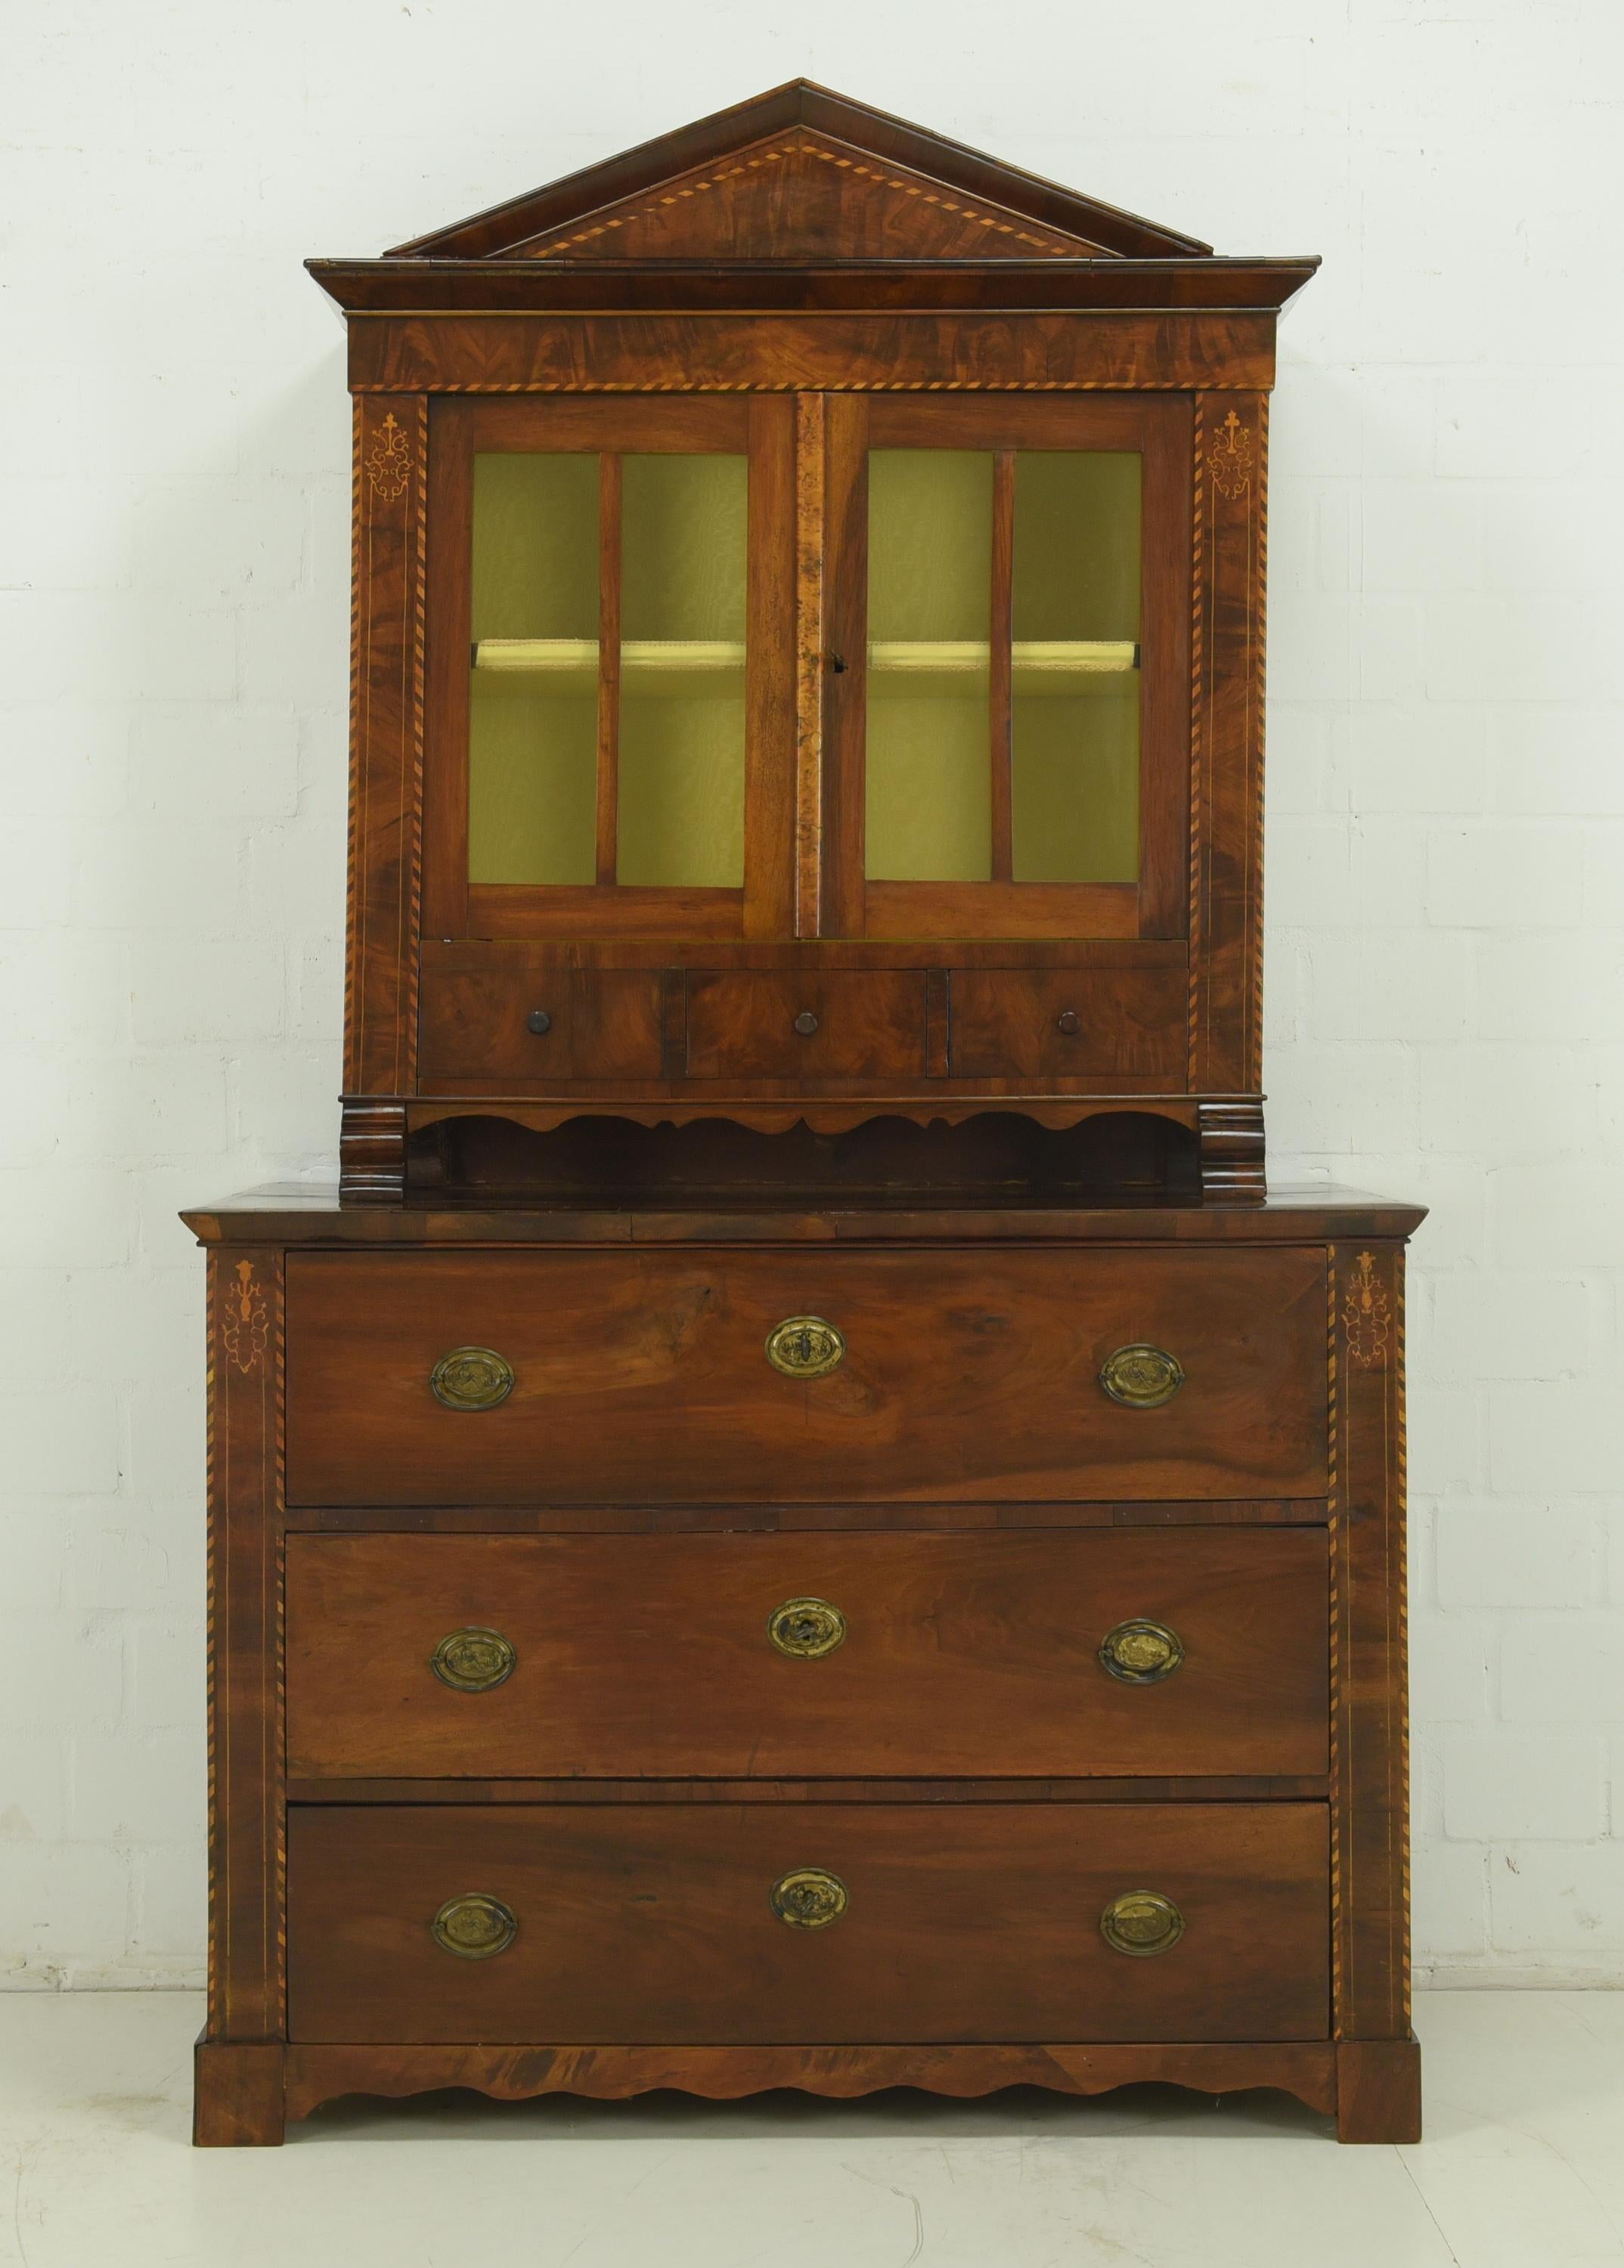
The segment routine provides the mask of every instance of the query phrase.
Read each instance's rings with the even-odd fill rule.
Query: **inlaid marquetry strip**
[[[1074,258],[1085,250],[1087,240],[1042,229],[1038,224],[1008,216],[949,192],[927,177],[895,173],[801,134],[788,140],[740,154],[734,162],[666,182],[658,193],[587,227],[551,238],[545,234],[511,248],[505,256],[544,259],[573,252],[631,226],[784,165],[785,160],[803,156],[934,206],[1037,252]]]
[[[209,1831],[208,2029],[210,2038],[262,2041],[280,2036],[284,2026],[285,1858],[281,1715],[283,1681],[283,1278],[279,1253],[225,1248],[209,1256],[209,1443],[207,1458]]]
[[[350,885],[351,928],[346,954],[344,1086],[347,1093],[393,1094],[409,1090],[415,1076],[417,945],[421,919],[421,850],[418,817],[422,798],[426,543],[424,512],[428,420],[427,397],[419,394],[358,401],[352,487],[353,513]]]
[[[1337,1394],[1337,1498],[1332,1521],[1333,1737],[1332,1756],[1333,1982],[1337,2036],[1352,2040],[1406,2037],[1409,2025],[1408,1785],[1402,1344],[1403,1248],[1394,1241],[1335,1247],[1331,1314]]]
[[[796,638],[796,768],[795,936],[818,935],[821,915],[823,712],[825,642],[824,509],[827,478],[827,409],[821,394],[800,394],[795,404]]]
[[[1196,567],[1192,644],[1191,1086],[1197,1093],[1255,1093],[1260,1082],[1262,688],[1264,637],[1263,475],[1266,395],[1198,396],[1196,407]]]

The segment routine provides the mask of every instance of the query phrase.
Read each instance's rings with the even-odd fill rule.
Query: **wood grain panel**
[[[786,1499],[1055,1499],[1322,1495],[1325,1472],[1325,1263],[1321,1250],[1001,1252],[995,1270],[981,1249],[868,1253],[814,1247],[706,1254],[665,1248],[596,1253],[296,1255],[290,1257],[289,1500],[301,1504],[759,1500],[766,1484]],[[451,1347],[494,1344],[515,1369],[514,1390],[498,1408],[476,1413],[443,1409],[428,1389],[432,1366]],[[1115,1348],[1144,1340],[1174,1351],[1187,1376],[1171,1402],[1150,1410],[1120,1408],[1097,1385],[1099,1366]],[[845,1333],[848,1353],[838,1369],[810,1383],[780,1376],[764,1357],[765,1336],[785,1317],[822,1314]]]
[[[1272,313],[1020,313],[978,309],[968,313],[402,313],[350,325],[350,382],[355,393],[627,393],[973,388],[1032,390],[1266,388],[1273,383],[1275,315]]]
[[[1130,1531],[658,1537],[293,1536],[289,1556],[289,1771],[306,1777],[409,1774],[558,1777],[1323,1773],[1326,1766],[1327,1566],[1323,1530],[1208,1530],[1200,1534]],[[429,1668],[439,1640],[466,1625],[498,1629],[518,1654],[507,1682],[483,1694],[448,1689]],[[1106,1632],[1136,1616],[1174,1629],[1185,1659],[1163,1683],[1135,1688],[1108,1674],[1097,1653]],[[786,1659],[768,1639],[769,1617],[788,1599],[830,1601],[847,1618],[845,1641],[821,1660]]]
[[[949,1071],[967,1078],[1052,1078],[1131,1079],[1180,1084],[1184,1067],[1185,982],[1182,970],[1171,967],[1116,973],[1107,978],[1094,971],[955,969],[951,980]]]
[[[845,1076],[916,1079],[924,1074],[926,986],[922,971],[818,972],[801,972],[688,973],[686,1076],[705,1079],[819,1079]],[[815,1030],[798,1031],[797,1018],[815,1018]]]
[[[421,1051],[424,1079],[471,1077],[498,1084],[507,1079],[657,1079],[664,1069],[662,988],[660,972],[529,967],[509,954],[466,948],[455,969],[429,957],[422,976]],[[528,1017],[538,1010],[550,1017],[550,1027],[540,1035],[528,1028]]]
[[[1222,2095],[1262,2088],[1285,2090],[1325,2114],[1336,2108],[1338,2051],[1329,2043],[1184,2043],[1089,2044],[1085,2043],[838,2048],[704,2047],[294,2045],[286,2051],[288,2116],[299,2119],[328,2099],[352,2093],[397,2098],[451,2087],[466,2087],[498,2099],[516,2100],[553,2092],[618,2100],[665,2088],[719,2100],[787,2087],[821,2097],[849,2098],[904,2085],[947,2097],[970,2098],[1021,2084],[1085,2097],[1134,2083],[1175,2084]]]
[[[1017,1804],[959,1809],[948,1836],[935,1807],[300,1808],[290,1823],[290,2037],[299,2042],[522,2042],[542,2037],[665,2044],[1034,2040],[1058,2032],[1083,2040],[1323,2039],[1328,2028],[1325,1812],[1321,1805],[1089,1807]],[[504,1901],[519,1919],[517,1939],[494,1959],[465,1961],[442,1952],[426,1926],[445,1900],[477,1889]],[[1138,1959],[1114,1952],[1099,1933],[1100,1913],[1123,1890],[1156,1888],[1184,1912],[1185,1933],[1166,1954]],[[810,1866],[834,1872],[850,1894],[844,1918],[816,1932],[786,1927],[771,1911],[768,1891],[785,1872]]]

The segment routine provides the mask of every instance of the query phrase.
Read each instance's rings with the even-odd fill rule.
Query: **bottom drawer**
[[[713,2044],[1310,2039],[1328,2035],[1327,1814],[1316,1804],[678,1804],[294,1808],[288,1833],[289,2032],[294,2042]]]

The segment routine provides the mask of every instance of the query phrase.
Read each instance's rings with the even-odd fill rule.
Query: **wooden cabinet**
[[[339,1193],[261,1193],[190,1215],[210,1267],[210,1882],[209,2021],[197,2053],[196,2139],[257,2143],[339,2093],[938,2088],[1283,2086],[1364,2140],[1414,2138],[1420,2086],[1408,2005],[1401,1281],[1414,1207],[1265,1190],[1259,1021],[1264,501],[1276,319],[1315,261],[1233,258],[800,81],[374,260],[309,263],[347,315],[356,421],[351,867]]]

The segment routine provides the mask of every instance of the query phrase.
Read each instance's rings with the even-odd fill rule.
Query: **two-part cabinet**
[[[210,1274],[210,2007],[197,2058],[197,2139],[262,2143],[340,2094],[929,2089],[1284,2087],[1360,2140],[1414,2135],[1420,2087],[1408,2011],[1402,1260],[1414,1207],[1266,1193],[1259,1025],[1265,480],[1276,318],[1314,262],[1236,259],[801,81],[373,260],[310,263],[346,315],[356,416],[348,957],[339,1191],[263,1192],[188,1213]]]

